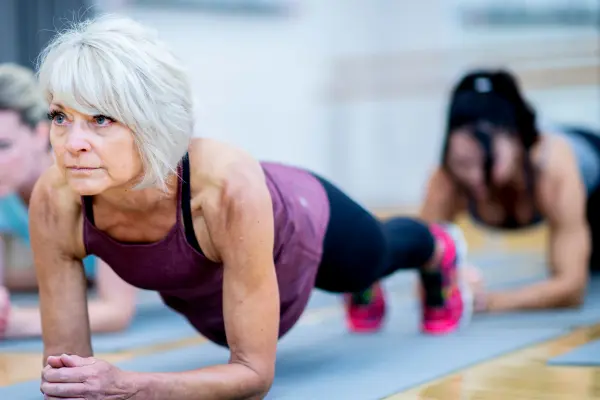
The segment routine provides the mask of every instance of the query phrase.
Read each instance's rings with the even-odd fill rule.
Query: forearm
[[[29,268],[6,268],[4,274],[5,282],[5,286],[10,290],[22,291],[37,290],[37,282],[35,270],[33,266]]]
[[[42,333],[44,345],[43,363],[46,364],[46,361],[49,356],[59,356],[63,354],[72,355],[77,355],[81,357],[89,357],[93,356],[93,352],[91,344],[91,337],[88,326],[87,317],[84,325],[80,326],[79,324],[68,325],[67,321],[63,322],[65,318],[57,318],[49,324],[44,324],[44,316],[42,312]],[[72,315],[75,322],[76,320],[77,315]],[[63,312],[68,313],[68,309]],[[55,326],[61,326],[57,329]]]
[[[120,306],[112,302],[97,300],[93,300],[88,303],[88,310],[90,325],[90,329],[92,333],[105,333],[122,331],[128,327],[133,316],[134,310],[130,309],[125,306]]]
[[[271,378],[267,379],[262,377],[256,372],[244,364],[230,364],[213,366],[194,371],[175,373],[126,373],[131,375],[125,379],[131,382],[133,389],[136,394],[132,399],[155,400],[201,400],[250,399],[259,399],[264,397],[270,388]]]
[[[45,346],[43,356],[43,366],[45,366],[48,356],[60,356],[64,354],[71,355],[77,355],[84,358],[87,357],[92,357],[93,355],[91,344],[85,343],[85,340],[80,340],[73,343],[68,343],[67,345],[57,346]]]
[[[488,312],[502,312],[520,310],[532,310],[573,307],[580,304],[583,294],[571,289],[571,285],[567,285],[558,278],[550,278],[548,280],[516,289],[489,293],[487,297],[486,307]]]
[[[10,313],[5,334],[5,338],[8,338],[41,337],[42,331],[39,308],[19,308],[13,307]]]

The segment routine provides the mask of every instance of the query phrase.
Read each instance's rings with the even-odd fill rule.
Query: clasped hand
[[[121,370],[107,362],[93,357],[83,358],[75,355],[48,356],[47,364],[42,371],[42,380],[40,390],[44,395],[44,399],[85,399],[90,400],[103,399],[120,400],[131,399],[135,393],[130,389],[130,385],[125,378],[125,373]]]

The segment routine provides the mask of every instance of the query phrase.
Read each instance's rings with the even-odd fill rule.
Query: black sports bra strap
[[[182,170],[181,201],[181,205],[182,215],[186,238],[189,244],[195,249],[202,254],[202,251],[196,237],[194,230],[191,208],[191,198],[190,175],[189,157],[187,153],[183,158],[182,163]]]
[[[93,196],[82,196],[82,200],[84,208],[84,212],[86,217],[90,223],[94,226],[95,226],[95,222],[93,208]]]

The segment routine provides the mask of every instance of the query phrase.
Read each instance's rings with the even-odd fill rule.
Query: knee
[[[388,241],[396,264],[402,264],[397,267],[409,268],[419,267],[426,264],[431,258],[435,250],[435,240],[428,225],[422,222],[417,219],[401,217],[392,219],[385,222],[384,226]]]

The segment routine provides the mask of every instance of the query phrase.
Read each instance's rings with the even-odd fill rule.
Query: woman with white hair
[[[38,289],[29,246],[30,240],[28,226],[29,221],[28,206],[35,182],[53,162],[49,144],[49,125],[46,117],[48,105],[31,70],[14,64],[0,64],[0,71],[0,286],[0,308],[0,340],[28,337],[40,337],[42,333],[39,307],[12,307],[6,288],[13,291]],[[90,256],[84,260],[86,277],[96,287],[98,296],[88,304],[92,332],[112,332],[125,329],[133,317],[135,309],[135,289],[123,281],[102,261]]]
[[[422,331],[438,335],[456,330],[469,314],[469,303],[457,280],[458,253],[464,247],[455,241],[458,231],[405,218],[395,218],[383,224],[326,180],[302,169],[271,163],[260,163],[235,147],[204,138],[192,138],[194,120],[189,81],[180,63],[152,31],[128,19],[104,17],[76,26],[58,36],[44,52],[38,76],[50,102],[51,140],[56,162],[37,183],[31,200],[31,233],[40,291],[46,360],[40,388],[48,398],[130,398],[183,400],[201,397],[221,399],[261,397],[267,393],[273,381],[277,340],[292,328],[302,314],[313,287],[332,292],[362,294],[345,296],[351,328],[377,329],[386,309],[381,288],[374,283],[400,269],[419,267],[424,289]],[[181,373],[129,373],[92,357],[81,259],[90,254],[101,257],[126,281],[137,287],[158,291],[169,307],[185,316],[202,335],[232,351],[229,363]]]

